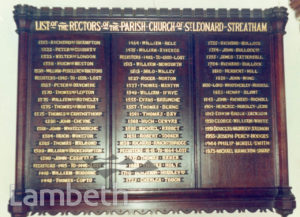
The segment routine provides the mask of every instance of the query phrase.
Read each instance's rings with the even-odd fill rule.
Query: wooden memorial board
[[[290,214],[295,207],[295,199],[290,190],[288,179],[284,81],[283,54],[283,38],[287,15],[286,8],[273,8],[264,10],[188,9],[150,9],[88,8],[39,8],[17,5],[14,12],[19,37],[18,100],[16,188],[12,201],[22,203],[18,205],[10,203],[9,210],[13,216],[25,216],[29,213],[92,213],[100,214],[104,212],[119,213],[177,212],[224,211],[252,211],[274,209],[283,216]],[[78,200],[89,191],[93,191],[94,197],[89,200],[98,205],[92,206],[81,200],[76,206],[61,203],[62,199]],[[34,199],[29,200],[29,189],[37,192],[37,204],[30,206]],[[41,194],[44,189],[57,190],[56,194]],[[69,195],[70,185],[76,192]]]

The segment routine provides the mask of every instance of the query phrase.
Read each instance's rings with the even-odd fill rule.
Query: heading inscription
[[[34,31],[55,31],[78,32],[268,32],[269,26],[267,22],[222,22],[186,21],[118,21],[73,21],[63,21],[46,20],[42,21],[35,21],[34,26]]]

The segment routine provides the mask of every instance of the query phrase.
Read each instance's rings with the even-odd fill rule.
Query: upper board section
[[[39,9],[37,8],[25,5],[16,5],[13,17],[17,20],[23,18],[27,20],[34,20],[28,28],[29,31],[44,32],[114,32],[118,33],[127,32],[192,32],[196,33],[207,32],[240,33],[266,33],[271,32],[275,29],[269,24],[273,20],[279,20],[287,21],[287,12],[286,8],[274,8],[262,10],[260,9],[244,9],[240,10],[236,9],[205,9],[181,9],[176,8],[172,9],[157,9],[151,8],[147,9],[139,8],[136,9],[128,8],[123,9],[119,8],[108,9],[110,8],[87,8],[53,8],[43,7]]]

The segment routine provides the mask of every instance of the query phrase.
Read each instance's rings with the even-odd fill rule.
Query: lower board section
[[[248,211],[253,212],[259,211],[264,212],[268,210],[272,211],[275,209],[280,215],[285,216],[292,213],[296,205],[294,196],[291,193],[290,188],[250,188],[252,189],[240,188],[231,189],[225,188],[217,189],[184,190],[153,192],[145,193],[144,191],[126,192],[121,191],[116,194],[110,193],[101,195],[101,190],[97,193],[102,196],[88,201],[82,201],[75,206],[70,204],[59,206],[60,198],[56,198],[54,205],[51,205],[49,197],[45,199],[45,205],[41,205],[39,200],[37,201],[39,205],[30,207],[26,206],[9,206],[9,210],[13,216],[27,216],[28,213],[35,214],[46,214],[55,215],[60,213],[77,215],[82,214],[95,214],[99,215],[104,213],[109,214],[149,214],[160,213],[165,214],[182,212],[186,214],[193,212],[205,212],[210,213],[214,211],[221,212],[226,211],[230,213],[237,211],[242,212]],[[75,203],[78,198],[72,196],[71,202]],[[93,202],[94,206],[90,206]],[[85,192],[79,192],[83,194]]]
[[[31,35],[30,42],[31,63],[26,85],[31,96],[28,100],[27,120],[28,134],[26,139],[25,170],[25,186],[36,189],[49,188],[63,189],[66,183],[71,183],[78,189],[98,189],[100,185],[111,189],[113,183],[124,189],[162,189],[234,187],[276,187],[275,173],[277,168],[275,157],[277,153],[274,92],[274,83],[271,60],[271,35],[221,35],[214,33],[194,35],[178,33],[174,34],[105,34],[93,35],[83,34],[65,35],[61,34],[49,35],[39,33]]]

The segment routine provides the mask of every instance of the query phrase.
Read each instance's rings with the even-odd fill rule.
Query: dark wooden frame
[[[262,11],[258,9],[251,11],[247,9],[240,10],[230,9],[232,10],[221,9],[217,10],[211,9],[206,10],[198,9],[193,10],[189,9],[180,10],[176,9],[169,10],[165,9],[125,9],[115,8],[111,10],[104,8],[100,9],[92,8],[88,9],[80,8],[74,10],[70,8],[44,8],[38,9],[34,7],[19,5],[15,7],[14,16],[17,26],[17,32],[19,36],[18,79],[18,88],[16,158],[15,201],[22,201],[25,195],[25,161],[27,110],[28,89],[27,82],[29,55],[29,37],[32,32],[32,24],[34,20],[53,19],[63,20],[68,19],[101,19],[117,20],[121,18],[144,19],[154,18],[181,19],[191,19],[214,20],[223,19],[245,21],[265,20],[270,23],[270,46],[271,73],[274,85],[273,89],[274,115],[274,124],[276,133],[274,143],[276,150],[276,162],[278,169],[275,182],[276,187],[234,188],[217,188],[173,190],[149,191],[129,191],[129,205],[119,204],[115,206],[103,206],[91,207],[82,203],[75,207],[59,206],[52,207],[48,204],[42,207],[13,206],[9,205],[9,212],[15,217],[25,217],[29,213],[47,213],[52,214],[65,213],[78,214],[82,212],[99,214],[107,212],[120,214],[129,213],[139,213],[137,214],[180,212],[189,213],[193,211],[220,212],[226,211],[230,212],[247,210],[252,212],[270,210],[274,209],[283,216],[291,214],[296,205],[288,180],[288,167],[286,121],[284,76],[283,39],[284,31],[287,20],[287,13],[285,8],[273,8]],[[108,200],[112,200],[112,194],[107,194]]]

